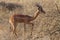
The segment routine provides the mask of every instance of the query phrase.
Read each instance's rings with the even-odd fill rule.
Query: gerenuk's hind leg
[[[14,25],[13,33],[17,36],[16,30],[17,24],[16,22]]]

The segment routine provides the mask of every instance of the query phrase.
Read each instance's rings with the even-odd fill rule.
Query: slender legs
[[[32,34],[34,24],[32,23],[28,23],[32,25],[31,30],[31,36]]]
[[[32,23],[24,23],[24,39],[25,37],[26,28],[26,24],[27,24],[31,25],[30,24],[32,25],[31,30],[31,35],[30,33],[32,39],[33,28],[34,24]]]
[[[16,30],[17,24],[15,23],[10,23],[12,26],[10,28],[14,35],[15,34],[17,37]]]
[[[24,40],[25,40],[26,33],[25,35],[26,31],[26,23],[24,23],[24,33],[23,37],[24,35]]]
[[[17,36],[16,30],[17,24],[18,23],[14,23],[14,28],[13,33]]]
[[[16,31],[17,24],[18,23],[14,22],[9,23],[12,25],[10,28],[15,35],[17,36]],[[31,24],[32,25],[31,30],[31,36],[32,34],[34,24],[32,23],[24,23],[24,34],[25,36],[26,28],[26,24]]]
[[[26,24],[24,22],[24,33],[26,30]]]

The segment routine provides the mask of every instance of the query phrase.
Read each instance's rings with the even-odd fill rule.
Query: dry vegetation
[[[0,1],[4,1],[8,3],[8,2],[20,4],[23,6],[23,9],[21,9],[17,8],[16,10],[9,12],[7,9],[0,7],[0,26],[1,24],[0,29],[0,40],[60,40],[60,14],[57,10],[55,3],[57,3],[59,9],[60,11],[60,1],[58,0],[0,0]],[[23,23],[18,25],[17,28],[17,34],[18,34],[16,38],[12,33],[11,34],[9,27],[10,29],[10,25],[8,21],[11,14],[12,15],[14,13],[20,14],[24,14],[28,15],[33,16],[35,11],[37,10],[37,7],[35,5],[36,3],[41,4],[43,8],[46,12],[46,14],[41,14],[36,18],[37,19],[33,21],[34,23],[33,35],[31,37],[30,33],[31,35],[31,25],[26,25],[26,31],[24,36],[24,28],[22,27],[24,27]]]

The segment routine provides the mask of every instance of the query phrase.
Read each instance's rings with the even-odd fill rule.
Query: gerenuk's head
[[[41,5],[37,4],[35,5],[37,6],[39,11],[43,13],[45,13],[45,12],[42,7]]]

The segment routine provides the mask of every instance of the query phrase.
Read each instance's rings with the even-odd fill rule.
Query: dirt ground
[[[3,1],[7,3],[14,3],[19,4],[23,6],[23,8],[24,9],[18,8],[13,11],[9,11],[6,9],[2,7],[1,9],[0,7],[0,40],[60,40],[60,13],[59,13],[55,4],[55,2],[58,6],[59,12],[60,10],[60,0],[0,0],[1,1]],[[44,13],[39,14],[39,16],[33,21],[31,22],[34,23],[33,29],[32,32],[32,36],[31,33],[31,28],[32,26],[28,24],[26,26],[26,32],[24,32],[24,24],[23,23],[19,23],[16,30],[17,34],[17,38],[12,32],[11,34],[10,29],[11,25],[9,23],[9,19],[10,15],[15,14],[21,14],[28,15],[33,17],[35,14],[34,13],[36,12],[37,8],[35,5],[36,3],[40,4],[43,8],[45,10],[46,14],[42,14]]]

